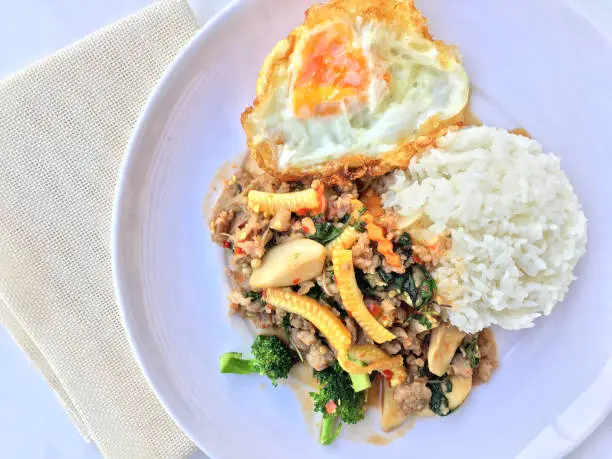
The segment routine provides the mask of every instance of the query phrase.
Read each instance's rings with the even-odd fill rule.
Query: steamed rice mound
[[[557,156],[543,152],[540,144],[534,140],[496,128],[474,127],[451,133],[440,140],[438,146],[413,162],[407,171],[396,171],[390,180],[389,190],[383,197],[386,206],[393,206],[402,217],[405,225],[418,225],[425,221],[431,234],[451,233],[452,245],[433,273],[442,298],[454,307],[449,312],[450,321],[464,331],[475,332],[494,323],[510,330],[531,327],[538,316],[550,314],[554,306],[563,299],[574,276],[572,271],[585,251],[587,238],[586,219],[568,178],[562,170]]]

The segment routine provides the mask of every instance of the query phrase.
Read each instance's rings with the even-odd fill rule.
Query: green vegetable
[[[432,393],[429,406],[431,411],[440,416],[446,416],[451,413],[448,400],[445,394],[452,391],[452,383],[447,376],[446,379],[441,381],[437,381],[427,384]]]
[[[316,241],[324,245],[325,245],[337,238],[341,234],[349,218],[349,214],[339,221],[344,225],[338,227],[334,226],[334,224],[330,222],[325,221],[321,218],[316,218],[314,222],[316,231],[314,235],[308,236],[308,238]]]
[[[360,392],[370,388],[371,386],[371,382],[370,378],[368,374],[349,374],[352,384],[353,390],[356,392]]]
[[[377,273],[368,273],[364,275],[365,279],[369,285],[373,288],[381,287],[384,288],[388,285],[387,284],[381,280]]]
[[[289,371],[295,362],[292,354],[289,348],[276,336],[270,336],[258,335],[255,339],[252,345],[251,350],[253,358],[244,358],[241,353],[231,352],[221,355],[220,360],[220,373],[242,374],[259,373],[269,378],[276,387],[278,378],[287,378]]]
[[[437,415],[442,416],[446,416],[450,414],[449,403],[441,384],[432,384],[428,386],[432,392],[429,407],[431,411]]]
[[[408,268],[404,274],[390,273],[386,273],[380,268],[376,271],[381,277],[385,275],[387,280],[391,276],[391,279],[388,283],[391,289],[398,290],[403,301],[415,308],[420,308],[432,301],[437,289],[434,279],[424,267],[418,264],[413,264]]]
[[[287,337],[287,339],[290,339],[291,338],[290,329],[290,316],[288,313],[283,317],[282,324],[283,328]]]
[[[316,284],[305,294],[315,300],[321,303],[326,304],[335,309],[340,313],[340,317],[345,318],[347,314],[346,310],[335,300],[332,297],[328,296],[318,284]]]
[[[447,416],[453,412],[449,408],[449,403],[446,394],[452,391],[452,382],[447,373],[442,376],[438,376],[431,373],[426,365],[420,373],[420,376],[427,378],[427,386],[431,390],[432,394],[429,405],[430,410],[438,416]]]
[[[363,295],[372,297],[376,296],[376,288],[372,287],[366,278],[366,276],[362,270],[355,268],[355,276],[357,284]]]
[[[353,390],[356,392],[360,392],[370,388],[371,386],[371,380],[369,374],[355,374],[349,373],[350,378],[352,383]],[[365,362],[351,357],[349,352],[348,358],[355,363],[360,366],[368,366]]]
[[[352,225],[355,230],[361,233],[365,232],[366,230],[366,222],[362,220],[356,220]]]
[[[401,286],[401,291],[407,295],[410,301],[405,301],[409,304],[416,307],[419,297],[419,291],[418,287],[415,282],[414,277],[409,269],[405,274],[403,278],[403,282]]]
[[[340,366],[337,360],[333,365],[319,372],[313,371],[320,385],[319,392],[311,392],[310,394],[314,401],[314,411],[322,413],[323,417],[320,434],[320,444],[329,445],[337,438],[340,430],[341,422],[355,424],[364,418],[365,414],[364,403],[365,397],[363,392],[355,392],[352,386],[351,377]],[[331,401],[335,406],[335,410],[329,414],[326,406]]]
[[[419,288],[420,290],[420,296],[421,304],[426,304],[430,302],[433,298],[437,290],[435,282],[433,278],[426,269],[422,266],[417,264],[415,269],[420,269],[424,277],[424,278]]]
[[[316,241],[324,245],[325,245],[332,241],[339,236],[342,232],[344,228],[343,227],[337,228],[330,222],[323,222],[321,223],[315,222],[316,231],[314,235],[308,237],[308,238]]]
[[[394,273],[388,273],[386,272],[381,268],[380,267],[375,270],[377,274],[384,283],[388,285],[392,283],[396,278],[397,276],[401,277],[401,275],[398,275]]]
[[[427,379],[430,374],[431,376],[431,374],[428,369],[427,365],[424,365],[426,366],[420,368],[417,372],[419,378],[425,378]]]
[[[282,324],[283,328],[287,337],[288,341],[290,341],[295,350],[296,351],[301,362],[304,362],[304,359],[301,353],[301,352],[295,343],[291,335],[290,330],[290,316],[291,315],[287,314],[283,317]]]
[[[409,259],[412,254],[412,240],[410,234],[405,232],[397,239],[396,245],[403,254]]]
[[[254,360],[244,359],[242,353],[236,352],[226,352],[220,358],[220,367],[221,373],[243,374],[247,374],[259,372],[259,371]]]
[[[331,283],[335,283],[335,278],[332,265],[331,266],[327,268],[327,273],[328,281]]]
[[[425,314],[414,314],[413,317],[423,326],[430,330],[433,326],[431,322]]]
[[[262,293],[261,292],[251,291],[246,291],[248,292],[244,293],[244,296],[254,302],[261,301],[262,295]]]
[[[464,347],[465,354],[470,363],[471,368],[477,367],[480,363],[481,358],[481,354],[478,345],[478,334]]]
[[[339,435],[341,429],[342,423],[338,421],[337,416],[330,416],[326,418],[323,418],[321,425],[319,440],[322,445],[329,445],[333,443]]]
[[[411,247],[412,243],[411,237],[408,232],[404,232],[399,238],[398,241],[398,245],[403,249],[408,249]]]

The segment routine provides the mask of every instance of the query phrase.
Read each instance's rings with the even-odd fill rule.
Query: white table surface
[[[92,459],[101,457],[95,445],[84,442],[68,418],[54,394],[40,375],[14,343],[6,331],[0,327],[0,458],[8,459]],[[0,79],[107,24],[150,4],[152,0],[0,0]],[[612,459],[612,415],[568,458],[573,459]],[[604,35],[612,36],[612,4],[607,0],[567,0],[579,8]],[[203,0],[208,7],[212,4],[220,4],[227,0]]]

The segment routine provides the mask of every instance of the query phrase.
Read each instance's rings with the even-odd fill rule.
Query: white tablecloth
[[[0,406],[0,457],[8,459],[91,459],[101,457],[95,446],[84,442],[64,412],[56,397],[4,330],[0,327]],[[111,22],[150,4],[151,0],[22,0],[0,0],[0,79]],[[609,417],[595,433],[571,455],[570,459],[607,459],[612,457],[612,417]],[[581,11],[603,34],[612,40],[612,4],[607,0],[567,0]],[[190,0],[192,5],[205,11],[219,8],[229,0]]]

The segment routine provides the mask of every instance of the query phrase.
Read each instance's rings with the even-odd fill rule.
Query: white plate
[[[606,303],[612,295],[611,156],[612,51],[601,36],[561,1],[515,0],[511,2],[432,0],[419,2],[436,36],[459,46],[475,89],[474,111],[486,122],[511,127],[523,126],[548,149],[559,154],[589,217],[589,246],[566,301],[533,329],[514,334],[498,333],[503,359],[491,383],[476,389],[464,407],[451,417],[421,421],[401,439],[383,447],[346,440],[347,427],[342,440],[329,449],[318,446],[312,419],[305,423],[300,403],[286,386],[274,389],[261,378],[218,374],[218,355],[229,350],[248,350],[250,339],[242,322],[228,319],[220,249],[212,245],[200,209],[220,166],[243,151],[245,143],[239,120],[241,112],[252,101],[258,70],[269,49],[299,23],[310,1],[249,0],[228,8],[196,37],[168,70],[144,111],[127,152],[118,189],[113,230],[114,270],[117,294],[128,335],[145,374],[171,415],[201,448],[214,457],[308,458],[337,456],[362,457],[383,453],[385,457],[511,458],[558,458],[584,439],[607,414],[612,404],[612,312]]]

